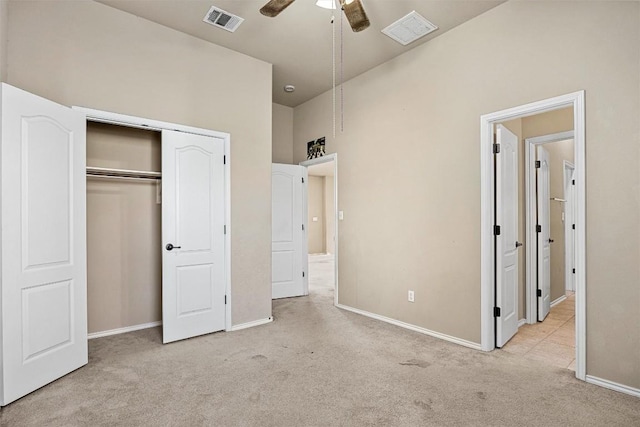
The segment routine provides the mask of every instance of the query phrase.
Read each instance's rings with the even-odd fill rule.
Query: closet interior
[[[86,143],[87,177],[87,296],[88,332],[90,337],[120,330],[135,329],[157,325],[162,321],[162,258],[161,165],[161,132],[88,121]]]

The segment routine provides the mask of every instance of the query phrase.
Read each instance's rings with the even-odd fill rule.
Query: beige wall
[[[325,252],[329,254],[335,254],[335,213],[334,190],[334,176],[324,176],[324,185],[325,217]]]
[[[273,122],[272,127],[272,163],[293,164],[293,108],[274,103],[272,103],[272,118]]]
[[[271,316],[271,140],[272,136],[271,65],[103,5],[89,1],[21,1],[10,3],[9,43],[8,50],[10,84],[66,105],[77,105],[193,126],[229,132],[231,136],[231,236],[232,321],[235,325]]]
[[[629,189],[639,189],[640,145],[640,2],[518,2],[501,5],[423,45],[345,83],[345,131],[327,139],[327,151],[340,153],[339,209],[345,211],[340,226],[340,303],[478,343],[480,339],[480,184],[479,117],[483,114],[583,89],[586,93],[587,231],[587,374],[640,388],[640,263],[640,198],[629,196]],[[331,135],[331,95],[330,91],[294,109],[294,162],[305,158],[303,142],[322,134]],[[416,303],[407,303],[407,289],[415,290]],[[607,27],[607,38],[592,29]]]
[[[7,74],[7,50],[8,28],[8,1],[4,0],[0,0],[0,81],[6,81]]]
[[[324,177],[318,176],[308,176],[307,195],[308,193],[308,234],[308,253],[311,254],[325,253],[325,212],[324,189]],[[313,221],[314,216],[317,220]]]
[[[90,178],[87,182],[87,273],[88,328],[90,333],[143,324],[162,320],[161,303],[162,290],[161,205],[156,200],[156,186],[160,182]],[[108,125],[89,123],[87,130],[87,165],[92,166],[153,171],[161,171],[161,151],[160,133]]]

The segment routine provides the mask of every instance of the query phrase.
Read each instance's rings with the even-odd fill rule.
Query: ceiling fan
[[[359,32],[369,27],[370,23],[362,4],[362,0],[338,0],[353,31],[355,32]],[[296,0],[271,0],[260,9],[260,13],[269,17],[275,17]]]

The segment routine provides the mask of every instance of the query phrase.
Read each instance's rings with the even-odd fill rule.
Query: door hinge
[[[306,230],[305,229],[304,224],[302,224],[302,231]]]
[[[494,235],[496,235],[497,236],[501,234],[501,227],[498,225],[494,225]]]
[[[541,167],[541,162],[537,160],[535,162],[535,167],[536,169]]]
[[[572,185],[575,185],[575,179],[572,180]]]
[[[574,267],[572,270],[573,275],[574,274],[576,273],[576,269]]]
[[[301,178],[303,184],[305,182],[304,179],[304,177]]]
[[[537,297],[542,297],[542,291],[541,289],[537,289]]]
[[[223,158],[223,164],[226,164],[226,155],[224,155]]]
[[[303,279],[305,277],[305,273],[303,270],[302,275]]]
[[[224,299],[224,303],[226,306],[227,302],[227,297],[225,294]]]
[[[541,225],[536,225],[536,230],[538,233],[542,232],[542,228]]]
[[[225,224],[224,226],[224,233],[226,236],[227,232],[227,228]]]
[[[493,146],[493,153],[496,154],[500,153],[500,144],[494,143]]]
[[[500,307],[494,307],[494,313],[493,311],[494,317],[500,317],[501,315],[501,311]]]
[[[572,229],[575,230],[575,224],[572,224]]]

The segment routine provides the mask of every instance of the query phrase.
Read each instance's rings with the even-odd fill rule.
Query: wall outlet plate
[[[408,293],[408,301],[411,302],[415,302],[415,295],[413,290],[409,290]]]

